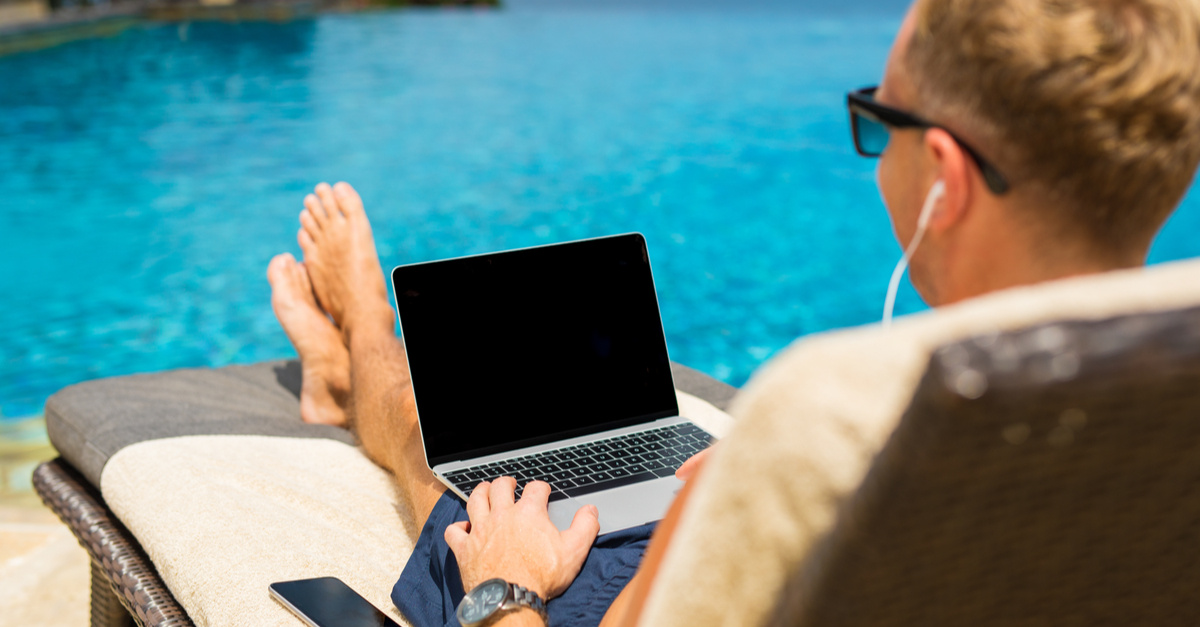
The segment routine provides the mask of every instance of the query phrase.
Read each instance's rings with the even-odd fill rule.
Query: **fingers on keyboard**
[[[690,457],[711,445],[713,437],[695,424],[683,423],[637,433],[564,448],[545,453],[520,457],[452,472],[446,475],[447,480],[464,494],[469,495],[482,480],[493,481],[502,476],[512,476],[518,483],[513,495],[519,500],[527,483],[537,480],[548,482],[552,486],[551,501],[655,478],[670,476]]]

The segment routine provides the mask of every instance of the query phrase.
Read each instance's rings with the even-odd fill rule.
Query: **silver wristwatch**
[[[467,593],[458,606],[456,613],[457,619],[463,627],[478,627],[488,624],[503,613],[522,608],[534,609],[548,625],[548,618],[545,602],[535,593],[523,587],[498,578],[494,578],[483,582]]]

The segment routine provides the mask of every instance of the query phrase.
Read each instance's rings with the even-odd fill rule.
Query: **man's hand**
[[[491,483],[483,482],[471,493],[466,506],[470,522],[457,522],[446,529],[445,540],[456,556],[465,590],[469,591],[481,582],[497,577],[530,589],[547,601],[562,594],[578,574],[599,530],[598,511],[590,504],[577,512],[568,531],[560,532],[551,522],[548,515],[549,484],[539,481],[528,483],[519,502],[514,502],[515,479],[504,476]]]

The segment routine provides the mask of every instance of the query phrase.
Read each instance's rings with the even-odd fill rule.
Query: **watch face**
[[[458,619],[465,624],[477,623],[487,618],[500,607],[505,600],[509,584],[500,579],[493,579],[482,583],[465,596],[458,609]]]

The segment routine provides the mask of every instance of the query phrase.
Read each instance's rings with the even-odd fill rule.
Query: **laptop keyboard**
[[[511,476],[517,480],[516,497],[520,496],[526,483],[536,480],[545,481],[553,488],[549,500],[554,501],[673,475],[682,463],[711,444],[711,436],[693,423],[683,423],[476,466],[448,473],[444,476],[463,493],[468,495],[481,481],[491,481],[503,476]]]

